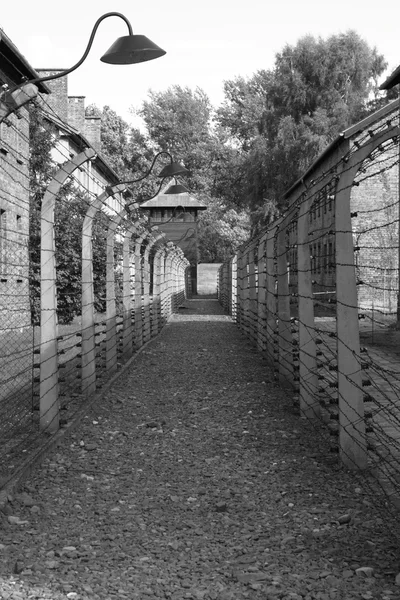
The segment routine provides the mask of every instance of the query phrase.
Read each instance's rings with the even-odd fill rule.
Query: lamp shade
[[[169,177],[173,177],[179,175],[188,175],[189,173],[188,169],[185,168],[181,163],[172,161],[163,167],[158,176],[162,178]]]
[[[133,35],[122,36],[118,38],[104,55],[99,59],[103,62],[111,64],[131,64],[143,62],[158,58],[166,54],[166,51],[165,51],[143,35]]]
[[[188,193],[189,191],[184,185],[180,184],[173,184],[175,185],[171,185],[164,193],[165,194],[175,194]]]

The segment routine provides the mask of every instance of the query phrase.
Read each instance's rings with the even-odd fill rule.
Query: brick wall
[[[67,100],[68,100],[68,116],[67,123],[73,127],[83,134],[85,129],[85,96],[69,96]]]
[[[101,118],[93,116],[85,116],[84,129],[84,134],[85,136],[96,151],[101,152]]]
[[[63,121],[68,122],[68,77],[61,77],[61,78],[46,82],[46,84],[51,91],[51,93],[45,96],[44,99],[46,105],[50,107]],[[56,70],[36,69],[41,77],[53,74],[59,73],[61,69]]]
[[[14,329],[30,325],[30,313],[28,269],[29,263],[28,243],[29,225],[29,136],[28,113],[24,107],[21,111],[22,118],[18,118],[14,115],[9,117],[9,126],[4,123],[0,124],[0,330]]]

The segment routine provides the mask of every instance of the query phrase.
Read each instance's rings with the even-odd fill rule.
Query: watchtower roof
[[[165,194],[161,193],[152,199],[144,202],[139,207],[144,210],[157,209],[174,208],[178,206],[199,210],[206,210],[207,206],[189,193],[190,192],[185,192],[178,194]]]

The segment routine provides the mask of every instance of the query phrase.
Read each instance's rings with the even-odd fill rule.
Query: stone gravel
[[[279,600],[396,600],[400,599],[399,534],[394,513],[372,492],[371,484],[340,467],[336,456],[329,453],[322,435],[295,413],[291,396],[278,387],[263,357],[233,324],[215,300],[191,300],[174,316],[158,337],[146,345],[107,393],[90,406],[79,423],[69,430],[60,446],[34,469],[22,488],[6,505],[1,523],[0,556],[0,598],[5,599],[110,599]]]

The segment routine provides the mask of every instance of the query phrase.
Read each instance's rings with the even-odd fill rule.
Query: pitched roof
[[[395,85],[400,83],[400,64],[391,75],[380,85],[379,89],[384,90],[392,88]]]
[[[43,109],[43,114],[45,119],[52,123],[75,143],[77,148],[81,151],[82,150],[89,147],[93,148],[93,146],[84,135],[80,133],[77,129],[62,120],[58,116]],[[94,160],[98,168],[110,183],[116,184],[120,182],[118,175],[103,156],[96,149],[96,156]]]
[[[205,210],[208,208],[205,204],[189,194],[188,191],[180,194],[160,194],[150,200],[143,202],[140,206],[141,209],[168,208],[174,208],[180,206],[187,208],[191,208],[199,210]]]

